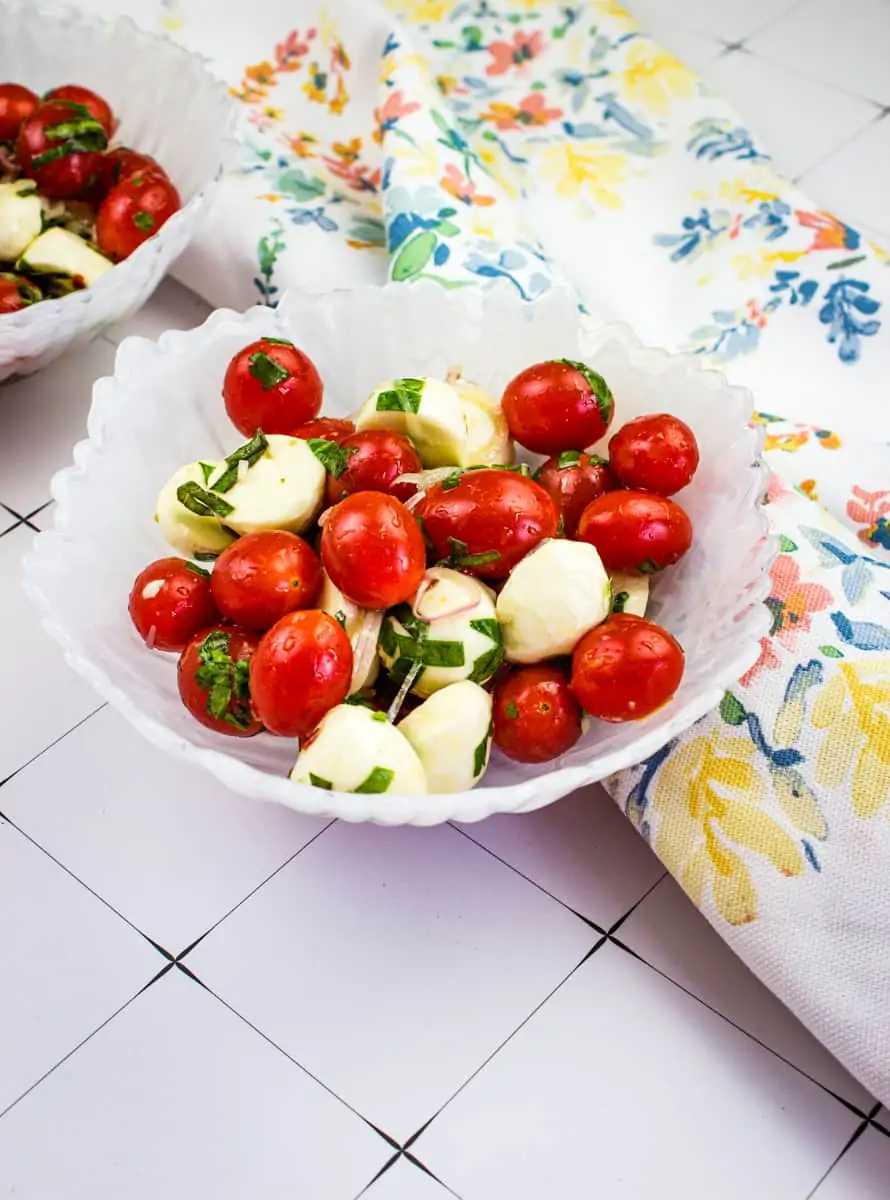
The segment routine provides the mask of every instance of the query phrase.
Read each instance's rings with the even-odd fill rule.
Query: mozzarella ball
[[[478,385],[458,377],[449,376],[448,381],[460,397],[466,428],[466,439],[462,458],[458,464],[462,466],[485,465],[512,465],[515,458],[515,448],[499,401],[486,392]]]
[[[346,597],[331,580],[324,569],[322,573],[323,580],[322,589],[316,606],[340,622],[352,644],[354,669],[350,692],[358,692],[373,685],[379,672],[379,659],[376,648],[382,614],[378,611],[363,609]]]
[[[403,680],[413,664],[419,660],[423,666],[410,689],[415,694],[426,697],[438,690],[466,679],[482,684],[493,675],[503,660],[502,636],[496,619],[493,592],[476,579],[449,568],[437,567],[428,571],[412,602],[396,606],[385,617],[380,635],[379,652],[384,665],[396,679]]]
[[[520,561],[511,573],[497,599],[496,613],[502,627],[507,661],[527,664],[570,653],[582,635],[606,619],[610,611],[611,589],[609,578],[594,547],[586,543],[549,538]]]
[[[326,484],[326,471],[305,440],[284,435],[267,435],[268,448],[252,466],[244,464],[240,467],[236,483],[223,494],[223,498],[234,510],[224,518],[225,523],[241,535],[268,529],[301,533],[312,523],[321,508]],[[226,468],[222,463],[221,469],[211,476],[207,486],[212,489],[215,482]]]
[[[175,473],[160,492],[157,502],[155,518],[164,537],[171,546],[187,557],[220,553],[235,540],[234,535],[223,527],[223,521],[217,516],[202,516],[194,513],[184,506],[177,497],[177,491],[183,484],[194,483],[202,488],[206,488],[205,476],[218,464],[194,462],[185,466]]]
[[[397,727],[413,746],[424,768],[429,793],[449,793],[470,790],[484,775],[489,759],[492,731],[492,700],[490,695],[476,683],[466,680],[438,690],[398,723]]]
[[[645,616],[649,595],[649,577],[643,576],[616,573],[611,576],[612,598],[611,611],[631,614],[641,617]]]
[[[428,788],[422,763],[408,739],[381,714],[363,705],[341,704],[330,710],[307,740],[290,775],[295,782],[341,792],[426,794]]]
[[[405,378],[388,381],[374,390],[355,418],[356,429],[385,428],[407,435],[413,442],[424,467],[457,465],[462,461],[466,436],[466,426],[460,399],[454,388],[444,381],[431,378],[419,379]]]

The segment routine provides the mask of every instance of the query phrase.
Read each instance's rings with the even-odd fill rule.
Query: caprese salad
[[[180,206],[178,191],[155,159],[120,145],[111,145],[117,122],[108,103],[92,90],[72,84],[54,88],[41,97],[20,83],[0,83],[0,315],[14,312],[45,299],[56,298],[90,286],[152,236]]]
[[[445,793],[472,789],[485,775],[492,750],[523,763],[544,763],[562,757],[580,738],[588,720],[622,722],[644,718],[672,699],[683,677],[684,651],[668,631],[645,617],[651,578],[684,556],[692,541],[691,520],[673,496],[691,482],[699,462],[697,442],[688,426],[668,413],[637,417],[610,434],[615,404],[607,381],[586,363],[563,359],[538,363],[519,373],[498,400],[454,370],[444,379],[403,376],[375,387],[351,420],[321,416],[324,384],[309,357],[289,341],[265,336],[233,356],[221,391],[229,419],[246,440],[222,460],[211,457],[183,465],[159,491],[155,519],[175,555],[153,562],[138,575],[128,600],[132,622],[148,648],[179,654],[178,679],[182,701],[198,722],[220,733],[242,738],[264,732],[296,741],[293,781],[339,792]],[[539,457],[537,466],[515,461],[517,445]],[[589,448],[607,445],[608,461]]]

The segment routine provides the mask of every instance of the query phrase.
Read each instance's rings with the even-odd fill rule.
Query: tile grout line
[[[875,126],[885,120],[890,114],[887,109],[878,112],[861,126],[818,158],[791,180],[794,186],[803,190],[803,186],[806,176],[826,164],[833,157],[848,146],[853,144]],[[857,223],[853,217],[851,226],[855,229]]]
[[[107,707],[107,702],[103,701],[94,709],[63,733],[57,737],[15,770],[0,780],[0,789],[37,761],[46,753],[57,745],[98,713]],[[9,824],[15,824],[11,820]]]
[[[874,1105],[869,1114],[854,1131],[837,1156],[817,1182],[811,1192],[807,1195],[806,1200],[810,1200],[817,1195],[819,1190],[850,1149],[860,1138],[871,1123],[870,1119],[880,1109],[880,1102]]]

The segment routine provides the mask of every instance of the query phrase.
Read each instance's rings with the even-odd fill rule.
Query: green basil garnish
[[[229,515],[234,511],[234,507],[221,497],[200,487],[197,483],[187,482],[177,487],[177,499],[187,509],[198,516],[223,518]]]
[[[418,412],[422,398],[423,380],[411,378],[403,378],[392,381],[392,387],[378,394],[375,406],[376,411],[400,411],[413,414]]]
[[[557,467],[561,470],[569,467],[578,465],[581,457],[580,452],[573,450],[568,450],[562,452],[559,456],[557,462]]]
[[[341,448],[336,441],[319,438],[309,438],[307,443],[312,452],[324,468],[335,479],[339,478],[347,467],[349,458],[358,451],[356,447]]]
[[[582,375],[592,390],[598,410],[605,426],[610,424],[614,410],[614,400],[611,391],[603,377],[584,363],[577,360],[561,359],[556,360],[575,369]]]
[[[375,794],[387,792],[396,773],[391,769],[375,766],[366,779],[352,791],[357,794]]]
[[[259,381],[264,391],[268,391],[291,377],[290,371],[261,350],[250,355],[248,361],[250,374]]]
[[[614,596],[612,601],[611,610],[614,613],[623,613],[630,597],[628,591],[621,591]]]
[[[310,772],[309,775],[311,785],[326,790],[332,791],[333,787],[331,782]]]
[[[261,458],[268,448],[268,442],[262,430],[258,429],[251,440],[234,451],[225,458],[226,469],[212,486],[212,490],[217,493],[224,493],[231,489],[238,480],[239,464],[245,461],[250,468]]]

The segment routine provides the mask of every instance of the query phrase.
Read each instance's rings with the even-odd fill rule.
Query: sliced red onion
[[[434,567],[428,570],[412,601],[412,613],[419,620],[427,624],[431,625],[443,620],[450,619],[473,611],[479,607],[480,597],[468,598],[465,602],[457,603],[455,607],[447,610],[432,617],[428,617],[419,611],[421,602],[435,583],[443,578],[442,573],[443,568]]]
[[[422,664],[419,659],[414,661],[387,712],[386,717],[391,723],[395,723],[396,719],[409,692],[422,668]]]
[[[380,630],[385,615],[383,610],[365,610],[358,631],[352,640],[353,652],[353,671],[350,686],[350,692],[355,692],[363,686],[369,670],[376,655]]]

